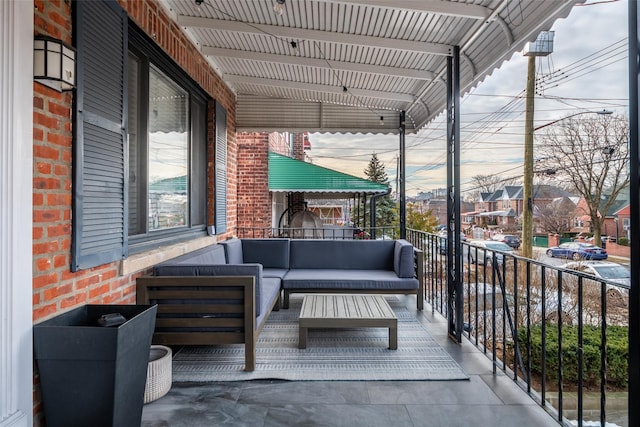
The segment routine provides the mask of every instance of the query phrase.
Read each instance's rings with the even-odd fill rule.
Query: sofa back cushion
[[[371,270],[394,270],[394,254],[395,242],[390,240],[300,240],[292,239],[290,243],[290,269],[348,269]]]
[[[410,278],[414,277],[414,255],[413,246],[407,241],[403,239],[395,240],[394,255],[394,272],[401,278]]]
[[[153,269],[153,276],[255,276],[255,298],[256,316],[259,316],[261,312],[262,274],[262,265],[258,264],[251,264],[229,265],[223,264],[217,265],[181,264],[169,265],[163,263],[155,266]]]
[[[264,268],[275,269],[289,269],[290,240],[279,238],[268,238],[266,239],[242,239],[242,251],[243,261],[249,263],[257,263],[262,264]]]
[[[211,265],[226,264],[224,249],[221,245],[214,244],[179,256],[175,258],[165,261],[158,265],[179,265],[184,264]]]
[[[230,239],[219,243],[224,248],[226,259],[227,264],[241,264],[244,262],[242,241],[239,239]]]

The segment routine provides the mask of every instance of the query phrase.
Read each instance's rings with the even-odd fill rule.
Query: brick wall
[[[135,301],[133,290],[136,277],[118,277],[118,262],[75,273],[70,272],[72,177],[72,112],[73,92],[60,93],[34,82],[34,166],[33,199],[34,203],[33,254],[34,320],[37,321],[82,303],[130,303]],[[229,229],[235,228],[236,206],[236,181],[235,99],[233,94],[208,65],[206,61],[166,15],[161,7],[154,1],[121,1],[135,21],[140,25],[214,98],[224,105],[228,113],[228,174],[229,194],[228,207]],[[36,1],[34,16],[36,34],[50,35],[71,44],[71,3],[64,1],[53,2]],[[214,112],[210,116],[209,136],[212,148]],[[213,175],[213,162],[209,161],[209,174]]]
[[[286,156],[291,156],[290,137],[291,134],[287,132],[281,133],[274,132],[269,134],[269,151]]]
[[[120,263],[116,262],[77,272],[70,272],[70,257],[72,217],[71,208],[72,196],[72,116],[73,92],[60,93],[34,82],[33,117],[34,126],[33,175],[33,321],[37,322],[77,306],[88,303],[106,304],[135,303],[135,278],[144,272],[120,275]],[[206,60],[172,22],[158,3],[148,0],[119,1],[133,20],[155,39],[157,43],[209,93],[212,98],[219,101],[227,109],[228,149],[228,188],[227,213],[229,236],[235,232],[237,211],[237,147],[235,135],[235,96],[208,64]],[[49,35],[72,45],[71,2],[66,0],[50,1],[35,0],[34,5],[34,32],[39,35]],[[34,426],[43,425],[40,394],[36,371],[34,393]],[[213,153],[213,103],[210,104],[209,153]],[[208,163],[208,176],[213,177],[213,156]]]
[[[134,289],[135,277],[118,277],[118,262],[75,273],[70,272],[72,176],[72,113],[73,92],[60,93],[34,82],[33,119],[34,123],[33,242],[33,255],[34,320],[37,321],[82,303],[131,303],[135,301]],[[235,100],[233,94],[208,65],[206,61],[166,15],[157,2],[139,1],[121,1],[135,21],[147,31],[214,98],[224,105],[228,113],[228,167],[229,199],[227,203],[230,230],[235,228],[237,172],[236,166],[237,150],[235,135]],[[71,2],[36,1],[34,16],[36,34],[50,35],[71,44]],[[210,138],[210,152],[213,157],[213,103],[211,103],[209,132]],[[209,177],[213,176],[213,162],[209,161]]]
[[[239,133],[237,137],[238,153],[238,160],[237,164],[238,170],[238,200],[237,204],[238,232],[239,237],[264,236],[271,227],[271,200],[268,183],[268,153],[270,145],[270,135],[266,133]]]
[[[307,136],[307,132],[303,133],[295,133],[294,136],[293,158],[298,159],[296,160],[304,161],[305,157],[304,148],[304,141]]]
[[[630,250],[630,246],[626,246],[620,245],[611,241],[606,241],[606,250],[609,256],[614,256],[628,258],[630,258],[631,251]]]

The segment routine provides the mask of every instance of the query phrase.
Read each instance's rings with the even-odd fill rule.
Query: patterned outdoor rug
[[[388,350],[388,328],[309,329],[306,349],[298,349],[298,317],[303,297],[292,297],[289,309],[272,312],[259,337],[256,354],[256,371],[244,372],[244,345],[196,346],[183,347],[175,353],[172,366],[173,382],[245,381],[254,379],[311,380],[460,380],[469,378],[461,368],[431,336],[410,311],[395,297],[386,298],[398,318],[398,350]]]

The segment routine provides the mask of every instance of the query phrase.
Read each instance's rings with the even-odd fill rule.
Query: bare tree
[[[587,206],[596,244],[601,245],[601,230],[605,214],[615,201],[620,192],[629,183],[628,164],[629,166],[628,145],[629,124],[626,116],[614,115],[612,116],[583,117],[579,119],[568,118],[548,127],[537,145],[537,151],[542,157],[540,161],[542,167],[547,170],[554,171],[558,180],[569,182],[578,194],[584,198]]]
[[[571,225],[575,212],[576,205],[568,198],[564,197],[556,199],[549,203],[541,207],[536,207],[536,218],[541,229],[547,233],[562,234],[567,232],[571,229]]]

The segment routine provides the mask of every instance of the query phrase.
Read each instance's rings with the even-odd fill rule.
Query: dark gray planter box
[[[34,352],[39,372],[46,423],[48,427],[99,426],[138,427],[141,423],[147,368],[152,336],[155,325],[157,305],[86,305],[45,321],[34,326]],[[127,320],[119,326],[102,327],[98,323],[99,317],[109,313],[120,313]]]

